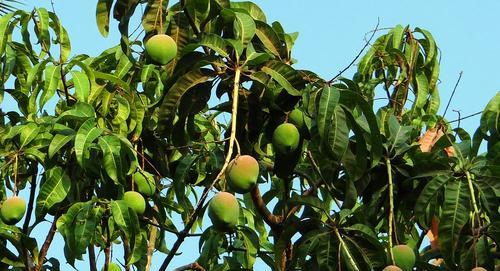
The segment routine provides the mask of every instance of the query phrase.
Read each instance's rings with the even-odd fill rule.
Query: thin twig
[[[460,71],[459,76],[457,80],[451,95],[446,106],[445,110],[443,114],[443,119],[446,114],[450,104],[453,98],[457,88],[459,84],[463,74],[463,71]]]
[[[342,70],[335,76],[330,80],[329,79],[328,84],[330,84],[336,80],[339,77],[347,70],[352,66],[354,65],[354,64],[368,46],[369,46],[370,42],[373,38],[378,29],[380,21],[379,17],[378,19],[377,17],[377,23],[375,29],[374,29],[372,34],[369,39],[362,48],[359,52],[357,56],[351,61],[351,63]]]
[[[466,116],[462,118],[456,119],[448,122],[448,124],[461,121],[462,120],[470,118],[483,113],[483,111],[479,111],[479,112],[474,113],[470,115]]]

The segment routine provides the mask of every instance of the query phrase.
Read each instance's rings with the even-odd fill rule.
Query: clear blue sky
[[[500,1],[490,0],[476,1],[452,0],[409,2],[399,0],[381,1],[343,1],[321,0],[312,1],[296,0],[261,0],[253,1],[262,7],[269,21],[280,21],[287,32],[300,32],[293,55],[298,61],[297,67],[314,71],[326,79],[336,74],[350,62],[364,44],[365,33],[373,29],[379,17],[381,27],[389,27],[399,24],[422,27],[432,32],[442,52],[440,88],[443,106],[450,95],[460,71],[464,72],[462,80],[449,109],[461,110],[462,116],[480,111],[500,87],[500,78],[496,64],[500,62],[500,32],[499,28],[500,22]],[[73,54],[84,54],[95,55],[119,42],[118,30],[114,21],[108,39],[100,36],[95,23],[95,8],[96,0],[54,0],[56,11],[69,33],[72,42]],[[180,251],[184,253],[174,260],[170,267],[177,267],[194,261],[198,255],[197,240],[184,243]],[[61,237],[57,234],[55,241],[48,254],[63,260]],[[479,116],[462,121],[462,127],[472,133],[479,124]],[[29,0],[25,8],[30,9],[35,5],[50,8],[50,0]],[[49,223],[43,223],[36,232],[39,236],[41,246]],[[165,256],[158,254],[155,258],[154,271],[160,264]],[[77,264],[78,270],[87,270],[87,262],[81,262]],[[355,66],[345,73],[346,78],[351,76],[355,70]],[[166,241],[170,247],[175,240],[171,235]],[[450,111],[447,119],[455,119],[456,115]],[[256,270],[267,270],[261,264]],[[63,265],[62,270],[71,270]],[[102,264],[103,254],[99,258]]]

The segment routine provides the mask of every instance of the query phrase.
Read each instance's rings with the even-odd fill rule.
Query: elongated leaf
[[[56,204],[62,202],[66,197],[71,187],[71,180],[61,167],[57,167],[52,168],[45,173],[45,182],[42,183],[36,202],[36,208],[35,213],[38,220],[43,218],[48,211]]]
[[[240,227],[237,232],[239,239],[243,242],[245,250],[244,255],[245,260],[243,263],[244,268],[252,269],[256,259],[257,253],[260,247],[259,243],[259,239],[256,233],[251,229],[247,227]]]
[[[294,96],[300,96],[302,95],[294,86],[292,82],[296,82],[296,81],[300,80],[300,76],[297,71],[290,66],[281,62],[277,61],[271,61],[263,67],[262,66],[262,71],[269,75],[291,95]]]
[[[196,85],[207,81],[211,77],[198,70],[192,70],[181,77],[177,81],[170,89],[165,96],[162,103],[160,107],[160,121],[166,125],[170,125],[172,122],[178,105],[180,101],[182,96],[188,90]]]
[[[327,134],[328,129],[331,122],[331,118],[336,108],[340,98],[340,94],[339,90],[335,87],[327,86],[325,85],[322,90],[317,111],[317,116],[316,118],[318,127],[318,131],[321,138],[324,138]]]
[[[24,125],[20,131],[20,147],[22,148],[27,146],[30,142],[36,138],[40,131],[40,127],[35,123],[29,122],[31,123]]]
[[[452,265],[456,263],[455,254],[458,244],[460,233],[467,222],[469,217],[470,205],[470,196],[466,183],[460,180],[449,182],[446,186],[444,202],[438,230],[439,234],[439,242],[443,257],[448,264]]]
[[[50,25],[56,34],[57,38],[57,43],[59,43],[60,47],[60,60],[63,62],[67,61],[71,53],[71,45],[67,31],[64,27],[60,22],[59,19],[55,13],[51,12],[49,12],[49,16],[52,21],[51,21]]]
[[[331,154],[335,160],[340,161],[344,155],[347,149],[349,141],[349,129],[346,122],[346,116],[343,109],[339,106],[336,106],[335,109],[330,117],[331,118],[328,122],[327,134],[325,135],[326,139],[326,143]]]
[[[147,245],[148,247],[147,240],[147,232],[144,230],[137,234],[136,233],[134,240],[132,248],[132,252],[130,256],[127,260],[127,264],[133,264],[139,261],[146,256],[144,252],[147,251]]]
[[[416,99],[413,108],[417,114],[425,105],[427,101],[429,94],[429,90],[428,81],[426,75],[422,72],[417,73],[417,74],[415,79],[417,88],[416,89]]]
[[[118,85],[128,92],[130,92],[130,88],[129,84],[125,82],[119,78],[117,76],[105,73],[94,71],[94,74],[96,78],[106,80]]]
[[[419,32],[423,34],[427,42],[427,46],[425,48],[426,55],[425,64],[426,65],[430,63],[435,60],[435,58],[437,55],[437,48],[436,43],[431,33],[428,31],[417,27],[416,29],[415,27],[415,32]]]
[[[279,58],[281,58],[283,53],[283,48],[282,43],[273,28],[265,23],[264,22],[256,21],[256,34],[259,39],[265,47],[267,49],[275,56]]]
[[[495,96],[488,103],[483,111],[481,118],[481,123],[480,127],[482,132],[485,134],[489,131],[492,134],[500,134],[500,91],[498,91]]]
[[[49,146],[48,152],[49,158],[51,158],[62,148],[69,142],[75,139],[76,132],[70,129],[72,131],[71,132],[63,134],[59,133],[54,136]]]
[[[8,14],[0,16],[0,56],[4,56],[3,55],[5,51],[7,40],[9,36],[9,33],[8,35],[7,31],[9,28],[9,24],[14,14],[12,13],[8,13]]]
[[[244,13],[236,12],[234,14],[234,25],[233,29],[235,33],[236,38],[244,45],[248,44],[252,39],[255,34],[256,30],[256,27],[255,22],[252,17]]]
[[[38,33],[38,38],[39,40],[46,52],[50,50],[50,46],[51,42],[50,40],[49,25],[49,15],[48,11],[44,8],[37,8],[36,11],[38,15],[37,25]]]
[[[97,6],[96,9],[96,20],[99,31],[100,32],[102,36],[107,37],[109,33],[109,26],[111,7],[113,0],[98,0]]]
[[[341,104],[343,104],[346,111],[350,111],[351,109],[348,105],[353,103],[359,107],[365,118],[367,123],[370,130],[370,134],[368,138],[370,139],[371,147],[370,152],[372,160],[372,166],[374,166],[379,162],[382,155],[382,141],[379,130],[377,121],[374,113],[370,105],[359,93],[349,90],[341,90]],[[359,118],[356,120],[359,121]]]
[[[79,256],[86,253],[87,248],[89,244],[93,241],[96,229],[97,223],[99,222],[103,212],[98,209],[100,208],[94,208],[92,202],[88,202],[82,209],[78,214],[75,219],[74,235],[75,245],[75,253]]]
[[[45,68],[45,79],[44,90],[41,95],[40,100],[40,109],[42,109],[46,103],[47,102],[53,97],[61,81],[61,68],[60,66],[56,66],[50,65]]]
[[[130,210],[129,209],[127,203],[122,200],[116,201],[111,201],[111,212],[113,219],[118,227],[122,230],[129,240],[134,239],[137,233],[139,228],[138,219],[136,213]]]
[[[312,207],[317,208],[327,213],[328,213],[329,208],[318,198],[313,196],[304,196],[294,195],[288,200],[289,204],[300,205],[306,205]]]
[[[75,107],[64,112],[57,118],[57,122],[60,122],[71,119],[85,120],[89,118],[94,118],[95,116],[95,112],[93,107],[89,104],[82,102],[78,102],[73,106]]]
[[[75,153],[77,160],[78,164],[83,168],[85,168],[84,157],[89,144],[91,143],[101,135],[103,131],[101,128],[96,127],[96,123],[94,119],[89,119],[82,124],[77,132],[75,139]]]
[[[432,198],[436,196],[444,185],[451,180],[450,175],[437,175],[429,181],[424,188],[420,193],[417,199],[415,206],[415,214],[417,217],[425,215],[425,211],[430,202],[431,202]]]
[[[122,174],[123,169],[122,164],[121,155],[120,151],[121,147],[120,139],[113,135],[108,135],[98,138],[98,143],[103,153],[104,161],[103,165],[106,172],[111,179],[117,184],[123,183]]]
[[[86,74],[82,72],[76,71],[71,71],[71,73],[75,88],[75,94],[77,98],[79,101],[88,102],[88,98],[90,94],[90,82]]]
[[[201,40],[200,39],[199,45],[207,47],[213,50],[223,57],[227,57],[229,55],[226,49],[228,45],[228,44],[224,39],[217,35],[209,33],[208,33],[204,35],[203,36]]]
[[[249,1],[244,1],[240,2],[230,2],[230,6],[233,10],[244,11],[250,15],[254,20],[259,21],[266,22],[266,17],[264,13],[260,7],[254,3]]]
[[[159,33],[160,25],[160,17],[159,19],[160,3],[163,1],[148,1],[148,3],[144,11],[142,18],[142,25],[144,29],[146,32],[150,32],[154,30],[158,30]],[[163,22],[167,22],[166,16],[167,12],[166,10],[168,5],[168,1],[164,0],[163,3],[162,20]],[[167,25],[163,25],[163,29],[167,29]]]

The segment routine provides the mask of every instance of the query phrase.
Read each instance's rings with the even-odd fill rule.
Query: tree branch
[[[270,226],[273,231],[274,231],[278,230],[281,224],[283,219],[281,216],[277,216],[271,213],[268,209],[260,194],[260,191],[257,185],[250,191],[250,192],[252,200],[258,212],[266,223]]]
[[[40,271],[42,267],[49,248],[51,244],[57,228],[56,224],[57,220],[59,217],[59,213],[57,213],[53,221],[50,229],[45,240],[40,252],[37,265],[35,267],[34,271]]]
[[[96,258],[94,247],[93,245],[89,245],[88,247],[89,259],[90,271],[97,271]]]
[[[38,163],[34,163],[34,168],[35,174],[31,176],[30,196],[29,199],[26,216],[25,219],[23,226],[23,233],[27,235],[28,235],[28,233],[29,225],[32,214],[34,201],[36,188],[36,181],[37,175]]]

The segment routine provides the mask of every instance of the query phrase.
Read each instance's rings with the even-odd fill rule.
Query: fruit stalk
[[[392,251],[393,243],[392,245],[393,229],[393,214],[394,210],[393,193],[393,185],[392,170],[392,166],[389,158],[386,158],[386,162],[388,178],[389,194],[389,209],[388,228],[389,226],[388,233],[388,250],[389,254],[392,264],[395,264],[395,260]]]
[[[206,186],[195,209],[193,213],[186,224],[183,230],[178,234],[177,239],[172,248],[159,269],[159,271],[165,271],[169,264],[171,262],[177,251],[194,224],[202,208],[207,197],[209,192],[222,176],[224,173],[231,159],[231,158],[236,137],[238,102],[239,90],[240,83],[241,71],[240,67],[236,67],[233,87],[232,94],[232,100],[231,132],[230,136],[228,152],[223,166],[212,183],[208,186]]]
[[[356,263],[353,258],[346,246],[345,242],[344,242],[342,237],[338,229],[335,226],[334,231],[341,245],[341,248],[344,250],[345,254],[349,261],[355,271],[359,271],[359,269],[356,264]]]
[[[472,182],[472,177],[469,171],[465,171],[466,177],[467,177],[468,185],[471,196],[471,200],[474,210],[475,217],[479,215],[479,211],[475,196],[475,193]],[[472,219],[472,226],[474,229],[474,219]]]

